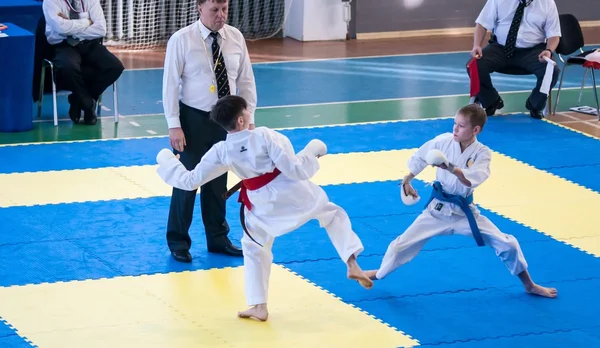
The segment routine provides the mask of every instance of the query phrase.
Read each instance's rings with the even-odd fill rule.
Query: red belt
[[[247,190],[256,190],[263,187],[275,179],[281,173],[276,167],[273,172],[267,173],[254,178],[246,179],[242,180],[238,202],[241,202],[248,210],[252,210],[252,205],[247,195]]]

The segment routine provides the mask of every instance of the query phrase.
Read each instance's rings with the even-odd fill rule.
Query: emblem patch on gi
[[[246,149],[244,146],[242,146],[240,152],[244,152],[247,151],[247,147]]]
[[[443,204],[441,203],[437,203],[434,209],[438,211],[442,211],[441,210],[443,206]]]
[[[474,159],[470,158],[469,158],[466,163],[467,168],[469,168],[473,165],[474,161]]]

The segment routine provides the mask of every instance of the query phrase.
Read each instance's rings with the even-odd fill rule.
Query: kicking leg
[[[352,229],[351,222],[346,212],[340,207],[332,203],[328,203],[320,214],[316,218],[319,222],[321,227],[325,228],[331,241],[340,257],[347,264],[347,278],[358,281],[365,288],[370,289],[373,285],[372,281],[361,269],[356,259],[357,257],[364,249],[361,241],[357,235]]]
[[[477,223],[483,238],[484,242],[495,250],[496,254],[505,265],[512,275],[517,275],[528,293],[546,297],[553,298],[557,296],[557,290],[554,288],[549,288],[543,287],[533,282],[527,269],[528,267],[527,263],[518,241],[514,236],[502,232],[486,217],[480,215],[477,219]],[[467,221],[465,218],[456,229],[456,233],[466,235],[472,237],[472,233]]]
[[[450,234],[451,223],[443,219],[439,219],[432,215],[429,211],[424,210],[408,228],[407,230],[390,243],[378,270],[372,270],[366,272],[369,277],[374,280],[379,280],[383,279],[392,272],[401,266],[411,261],[420,251],[427,241],[433,237],[448,234]]]
[[[262,247],[254,242],[244,233],[241,241],[244,261],[245,290],[247,303],[250,308],[237,314],[241,318],[253,318],[262,321],[266,321],[268,317],[267,302],[270,272],[273,259],[272,248],[274,238],[259,229],[247,226],[253,238],[263,245]]]

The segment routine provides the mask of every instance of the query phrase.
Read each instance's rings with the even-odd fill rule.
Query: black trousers
[[[209,119],[209,113],[180,103],[180,120],[187,144],[182,153],[173,150],[175,154],[180,154],[180,160],[188,170],[193,169],[213,144],[226,139],[227,132],[217,124]],[[229,231],[229,227],[226,221],[226,202],[222,197],[227,190],[227,173],[201,186],[200,199],[203,220],[208,250],[225,246],[229,241],[227,237]],[[192,220],[196,195],[197,191],[185,191],[174,188],[171,200],[166,237],[170,251],[189,250],[192,243],[189,233]]]
[[[528,103],[532,109],[540,111],[544,109],[548,96],[540,92],[540,88],[544,77],[547,63],[539,61],[538,56],[546,47],[545,43],[529,48],[517,48],[513,56],[508,59],[503,51],[504,47],[496,42],[492,42],[482,49],[483,57],[477,61],[480,83],[480,92],[477,97],[484,108],[494,104],[500,97],[497,90],[492,86],[491,73],[503,70],[518,69],[522,69],[533,74],[537,77],[537,84],[532,90],[528,99]],[[555,66],[551,86],[552,89],[557,82],[560,72],[558,66]]]
[[[92,110],[98,97],[111,85],[119,78],[123,71],[124,67],[120,60],[116,57],[101,44],[100,39],[83,41],[76,46],[72,46],[64,41],[54,46],[55,54],[53,61],[56,73],[57,86],[61,89],[72,91],[75,98],[83,110]]]

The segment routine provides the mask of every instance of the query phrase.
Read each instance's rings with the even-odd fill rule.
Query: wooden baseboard
[[[438,29],[416,30],[402,31],[367,33],[357,33],[357,40],[382,39],[412,38],[435,36],[452,36],[473,35],[474,27],[465,27],[461,28],[450,28]],[[596,21],[581,21],[579,25],[583,28],[600,27],[600,20]]]

